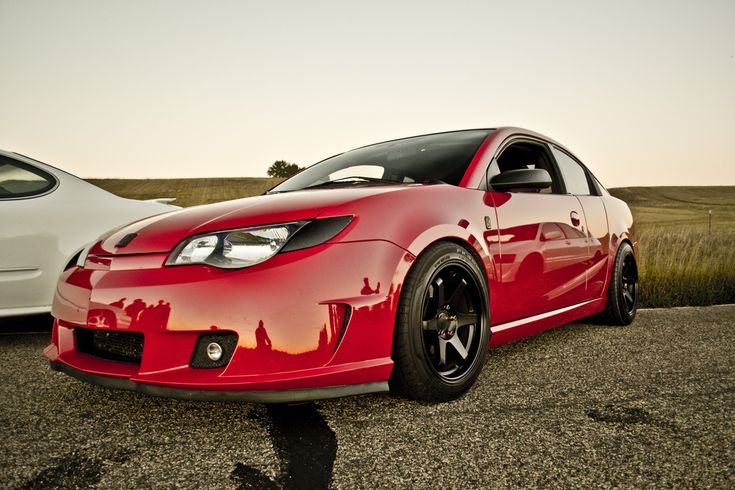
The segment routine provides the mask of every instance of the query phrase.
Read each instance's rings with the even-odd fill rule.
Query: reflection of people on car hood
[[[369,282],[369,278],[365,277],[364,279],[363,277],[364,285],[361,291],[361,294],[364,295],[379,294],[380,292],[380,282],[378,282],[375,289],[371,289]]]
[[[127,298],[123,297],[117,301],[110,304],[110,306],[116,307],[122,309],[123,309],[124,305],[124,303]]]
[[[146,309],[141,312],[139,319],[139,323],[149,328],[164,328],[167,324],[170,313],[170,303],[166,303],[162,300],[159,300],[157,305],[149,305]]]
[[[140,298],[136,298],[124,311],[130,318],[130,326],[132,327],[137,324],[140,313],[145,309],[146,305]]]
[[[141,299],[137,297],[128,307],[124,308],[125,313],[130,317],[130,327],[141,325],[152,328],[166,328],[171,310],[170,303],[160,299],[156,305],[148,305]],[[122,308],[126,298],[122,298],[118,301],[110,304],[111,306]]]
[[[271,350],[272,346],[272,342],[267,333],[262,320],[260,320],[258,326],[255,331],[256,343],[258,349],[264,349]]]

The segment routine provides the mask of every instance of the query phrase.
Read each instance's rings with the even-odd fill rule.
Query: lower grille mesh
[[[77,349],[81,352],[105,359],[118,361],[140,363],[142,358],[143,346],[143,334],[139,332],[134,332],[116,331],[76,328],[75,331]]]

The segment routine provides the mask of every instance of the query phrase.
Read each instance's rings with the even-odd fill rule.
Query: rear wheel
[[[393,348],[394,369],[391,379],[391,390],[412,398],[427,401],[447,401],[459,397],[471,387],[482,369],[489,339],[488,294],[483,272],[469,252],[459,245],[448,242],[438,242],[430,247],[417,258],[403,285],[398,309]]]
[[[638,271],[635,256],[629,243],[625,242],[619,248],[612,269],[608,291],[606,308],[599,318],[602,323],[613,325],[629,325],[635,317],[638,303]]]

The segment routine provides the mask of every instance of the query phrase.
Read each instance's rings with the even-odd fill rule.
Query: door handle
[[[579,214],[575,211],[570,212],[570,217],[572,225],[576,227],[580,225],[580,219]]]

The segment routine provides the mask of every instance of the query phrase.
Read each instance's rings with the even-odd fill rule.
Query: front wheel
[[[638,303],[638,271],[635,256],[630,243],[624,242],[619,248],[612,269],[608,290],[606,308],[599,318],[601,322],[610,325],[629,325],[635,317]]]
[[[483,366],[490,334],[488,296],[485,275],[469,252],[459,245],[448,242],[439,242],[431,246],[418,257],[404,282],[398,307],[393,350],[394,368],[391,378],[391,389],[410,398],[433,402],[453,400],[464,394],[474,383]]]

